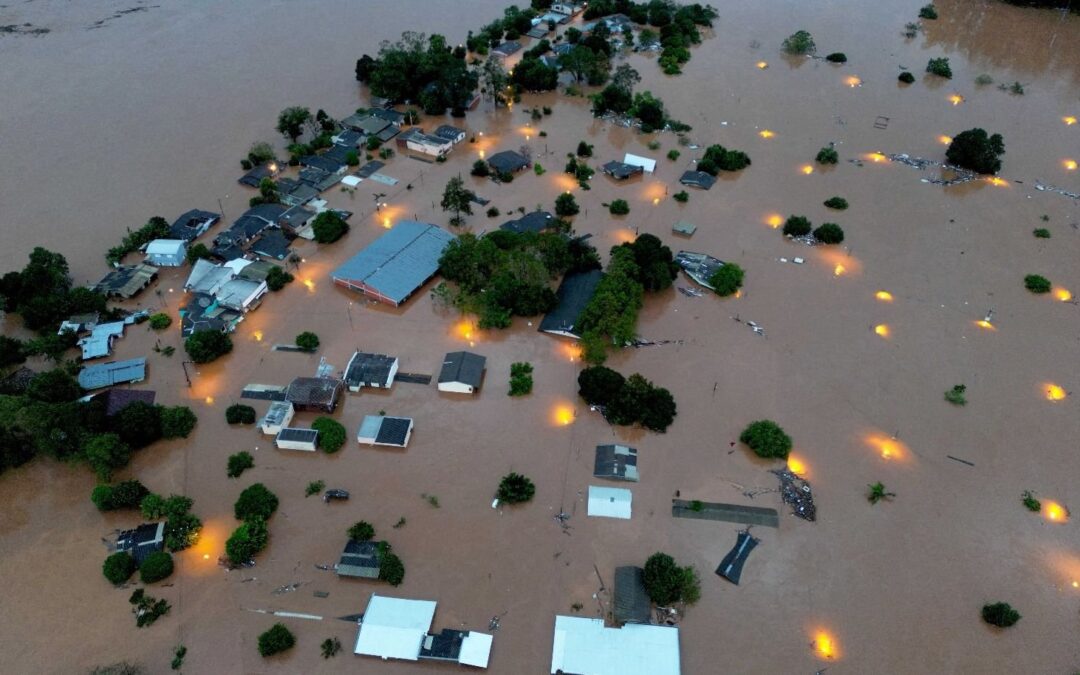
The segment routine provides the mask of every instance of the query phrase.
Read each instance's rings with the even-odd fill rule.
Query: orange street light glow
[[[1078,163],[1074,160],[1068,159],[1063,161],[1063,165],[1066,170],[1073,171],[1077,169]]]
[[[869,446],[878,452],[882,459],[887,460],[905,460],[909,455],[909,451],[906,445],[895,438],[879,433],[873,433],[864,437],[864,442]]]
[[[1068,510],[1057,502],[1051,501],[1044,501],[1042,504],[1042,512],[1049,521],[1057,523],[1063,523],[1067,522],[1069,515]]]
[[[263,337],[263,332],[261,331],[255,331],[253,334],[254,339],[257,341],[262,341]]]
[[[768,67],[768,63],[764,61],[760,61],[755,65],[760,69],[765,69]]]
[[[566,426],[572,424],[575,418],[574,410],[569,404],[557,404],[553,410],[552,415],[553,421],[559,426]]]
[[[941,144],[947,145],[951,144],[953,139],[946,135],[942,135],[937,138]]]
[[[384,217],[383,222],[383,227],[387,229],[391,228],[391,219],[388,217]]]
[[[814,649],[817,656],[826,659],[834,659],[837,655],[837,646],[835,638],[823,631],[820,631],[814,635]]]
[[[805,477],[807,473],[807,466],[805,462],[796,455],[789,455],[787,462],[787,468],[794,474]]]
[[[784,223],[784,218],[778,214],[771,214],[767,216],[765,221],[769,226],[775,229],[780,227]]]
[[[836,277],[843,275],[846,271],[846,269],[843,265],[839,263],[835,265],[833,272]]]
[[[874,327],[874,332],[879,336],[885,338],[889,337],[891,333],[890,327],[886,324],[879,324]]]
[[[766,139],[773,137],[775,134],[773,131],[766,129],[759,131],[759,136]]]
[[[1073,297],[1070,291],[1062,287],[1054,289],[1054,294],[1057,299],[1061,301],[1066,302],[1070,301]]]
[[[473,340],[474,328],[472,323],[467,320],[461,320],[454,325],[454,332],[456,336],[464,340]]]
[[[984,319],[982,320],[975,321],[975,324],[981,328],[992,331],[996,331],[996,327],[989,321]]]
[[[1066,116],[1061,119],[1065,124],[1070,126],[1076,124],[1077,120],[1076,116]]]
[[[1008,182],[1006,180],[996,176],[988,178],[988,183],[989,181],[992,185],[999,186],[1008,186]]]
[[[1052,383],[1047,383],[1044,387],[1045,396],[1048,401],[1059,401],[1064,400],[1068,393],[1059,385]]]
[[[875,298],[880,301],[885,302],[893,302],[893,297],[891,293],[884,290],[880,290],[875,293]]]
[[[812,174],[814,172],[814,168],[810,165],[805,165],[800,168],[800,169],[803,174],[808,175]]]
[[[658,205],[660,201],[660,199],[661,198],[657,197],[653,199],[652,202],[654,205]]]
[[[214,402],[214,398],[211,396],[207,396],[205,399],[205,403],[211,406]]]
[[[964,101],[963,97],[957,94],[949,95],[949,100],[955,107]]]
[[[479,149],[479,156],[482,160],[485,156],[485,151],[481,149],[480,151]]]
[[[314,292],[315,288],[315,284],[313,280],[309,278],[310,279],[305,279],[303,283],[304,283],[305,287],[310,291],[308,292]]]
[[[850,76],[846,78],[845,82],[849,87],[853,88],[861,85],[862,82],[860,78],[856,76]]]
[[[583,350],[579,345],[567,342],[562,344],[561,351],[571,362],[577,362],[582,358]]]
[[[867,155],[866,154],[866,158],[873,162],[878,163],[886,161],[887,157],[883,154],[879,152],[875,152]]]

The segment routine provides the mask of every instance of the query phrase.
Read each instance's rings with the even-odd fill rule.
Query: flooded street
[[[93,472],[43,458],[0,476],[1,672],[67,674],[126,659],[165,674],[176,644],[188,646],[183,673],[450,673],[457,665],[379,661],[351,654],[357,628],[339,617],[363,612],[371,593],[439,601],[433,627],[484,630],[499,615],[488,673],[548,673],[555,614],[606,614],[613,569],[664,551],[699,570],[703,596],[679,623],[683,673],[1062,673],[1080,668],[1080,544],[1075,521],[1055,524],[1022,508],[1022,491],[1080,509],[1077,397],[1047,401],[1046,386],[1080,387],[1080,306],[1024,290],[1024,274],[1043,274],[1058,287],[1080,293],[1079,202],[1036,184],[1080,192],[1080,126],[1064,120],[1080,116],[1080,18],[985,1],[938,0],[938,18],[911,40],[900,34],[924,2],[724,2],[717,23],[679,77],[663,77],[652,55],[624,56],[700,147],[716,143],[748,152],[754,164],[677,204],[678,177],[702,151],[680,146],[671,132],[644,136],[591,117],[587,99],[547,93],[497,111],[486,101],[464,120],[423,117],[423,127],[463,123],[478,142],[460,144],[444,165],[395,156],[382,171],[400,182],[326,193],[332,206],[354,211],[349,236],[329,247],[299,240],[297,282],[267,297],[233,334],[233,354],[185,374],[180,332],[133,327],[117,345],[117,358],[149,357],[148,381],[159,403],[191,405],[200,422],[189,439],[160,442],[139,452],[119,478],[137,477],[157,494],[188,494],[206,526],[198,546],[176,556],[177,574],[148,591],[173,603],[171,613],[150,628],[136,630],[127,597],[101,578],[102,538],[138,523],[133,512],[98,513],[90,501]],[[76,283],[97,281],[107,270],[104,251],[155,214],[170,220],[190,208],[224,209],[226,226],[245,210],[252,191],[238,184],[239,162],[255,140],[285,145],[273,129],[279,109],[298,104],[341,118],[368,101],[352,77],[355,59],[405,30],[444,33],[452,44],[500,14],[505,2],[437,0],[189,3],[37,0],[0,9],[0,23],[49,28],[39,36],[0,33],[0,272],[20,268],[37,244],[66,254]],[[666,434],[609,426],[576,395],[576,351],[520,317],[507,331],[481,331],[433,305],[426,288],[398,310],[370,303],[331,284],[329,272],[402,218],[448,225],[439,203],[446,180],[458,174],[504,216],[490,219],[478,208],[465,225],[477,234],[572,189],[583,209],[573,223],[601,252],[640,233],[656,233],[673,249],[706,252],[747,270],[741,298],[688,297],[672,289],[647,298],[637,329],[642,338],[679,343],[623,350],[606,364],[671,389],[680,413]],[[351,437],[337,455],[280,451],[254,428],[226,426],[224,412],[247,383],[280,384],[314,373],[322,356],[339,371],[356,349],[400,356],[402,372],[435,374],[448,350],[469,349],[488,357],[480,395],[465,399],[401,381],[388,392],[350,394],[335,414]],[[819,507],[816,523],[791,518],[765,462],[734,441],[750,420],[773,418],[791,435]],[[942,176],[886,159],[896,153],[944,161],[945,137],[974,127],[1005,136],[1002,179],[944,187],[921,181]],[[736,539],[737,524],[671,518],[670,498],[777,507],[781,527],[753,529],[760,540],[737,587],[711,573]],[[612,441],[638,448],[640,473],[630,521],[585,517],[595,445]],[[215,564],[235,526],[231,507],[242,488],[264,482],[282,500],[256,567],[227,572]],[[343,579],[315,567],[337,562],[350,525],[363,518],[391,543],[408,570],[402,586]],[[658,159],[656,174],[617,185],[598,171],[586,193],[560,170],[580,139],[595,144],[593,168],[629,152]],[[547,172],[500,185],[467,175],[475,159],[526,144]],[[363,417],[381,412],[416,419],[407,450],[374,449],[351,440]],[[810,247],[787,240],[774,226],[792,213],[844,226],[844,246]],[[188,268],[164,271],[157,288],[126,304],[177,315]],[[533,502],[496,511],[489,507],[500,476],[514,470],[538,486]],[[845,66],[781,54],[780,41],[800,28],[813,33],[820,54],[846,52]],[[256,636],[279,620],[297,635],[297,648],[268,660],[257,655]],[[980,621],[979,608],[998,599],[1013,604],[1024,619],[1001,634]],[[534,364],[534,393],[521,399],[506,396],[510,363]],[[272,351],[307,329],[322,339],[316,355]],[[316,479],[352,493],[349,502],[326,504],[303,488]],[[238,479],[225,478],[226,458],[250,450],[257,465]],[[923,74],[928,58],[949,56],[952,80]],[[871,507],[865,489],[880,480],[897,498]],[[941,394],[959,382],[967,385],[967,406],[948,405]],[[813,158],[829,142],[839,151],[839,164],[823,168]],[[318,643],[336,635],[343,653],[323,661]],[[690,240],[671,235],[679,219],[699,226]],[[274,619],[262,611],[316,614],[321,620]],[[630,215],[613,217],[602,204],[627,199]],[[852,204],[840,213],[821,204],[835,194]],[[823,634],[834,643],[830,660],[814,651]],[[531,107],[551,106],[552,115],[531,122]],[[171,359],[152,350],[157,342],[178,348]],[[916,74],[911,86],[896,81],[902,69]],[[1051,229],[1051,240],[1033,238],[1036,226]],[[1017,81],[1023,96],[998,89]],[[565,532],[552,518],[570,513]],[[976,324],[993,310],[993,327]]]

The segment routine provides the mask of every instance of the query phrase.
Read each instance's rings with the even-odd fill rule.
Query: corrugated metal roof
[[[589,486],[588,497],[588,515],[621,519],[631,519],[632,493],[626,489],[595,486]]]
[[[678,631],[677,627],[628,624],[621,628],[605,628],[603,619],[556,616],[551,667],[550,672],[580,673],[590,675],[680,675],[680,661]]]
[[[367,606],[359,631],[354,652],[358,654],[417,661],[423,639],[432,622],[436,606],[436,601],[413,600],[380,596],[373,594]]]
[[[398,305],[438,271],[438,261],[445,249],[456,237],[435,225],[411,221],[402,221],[338,268],[332,275],[334,282],[364,284]]]
[[[439,377],[439,383],[460,382],[474,387],[479,387],[482,381],[486,362],[486,357],[463,351],[447,353]]]
[[[78,373],[78,379],[80,386],[86,390],[91,390],[125,382],[136,382],[145,379],[146,365],[146,358],[138,358],[129,360],[112,362],[88,366]]]

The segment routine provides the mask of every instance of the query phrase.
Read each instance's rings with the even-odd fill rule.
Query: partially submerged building
[[[357,541],[349,538],[339,561],[335,566],[335,570],[338,576],[343,577],[373,579],[378,579],[380,570],[380,563],[378,555],[378,544],[374,541]]]
[[[447,353],[444,358],[437,385],[439,391],[454,393],[472,394],[480,387],[483,380],[486,363],[486,359],[484,356],[464,351]]]
[[[427,659],[456,662],[462,665],[484,668],[488,665],[493,638],[488,634],[471,631],[445,630],[436,635],[428,634],[434,617],[437,602],[387,597],[373,594],[363,615],[354,650],[357,655],[375,656],[384,660],[393,659],[412,661]]]
[[[179,311],[181,322],[181,337],[186,338],[198,331],[214,331],[226,333],[234,331],[237,325],[244,320],[244,313],[230,309],[218,304],[213,296],[202,293],[192,293],[186,304],[181,307]]]
[[[128,299],[138,294],[157,278],[158,268],[145,264],[138,264],[129,266],[117,266],[111,271],[94,286],[93,290],[103,294],[107,297]]]
[[[358,442],[362,444],[407,448],[414,424],[411,418],[385,416],[386,415],[369,415],[364,417],[357,435]]]
[[[635,165],[617,161],[612,161],[605,163],[602,167],[602,172],[618,180],[626,180],[636,175],[642,175],[644,172],[644,167],[640,165]]]
[[[164,522],[142,524],[133,529],[121,531],[117,538],[116,551],[129,553],[135,561],[137,566],[141,564],[145,558],[153,552],[162,551],[164,547]]]
[[[298,377],[291,382],[286,389],[285,396],[285,401],[291,404],[295,410],[332,413],[336,406],[344,388],[344,382],[338,379],[326,377]]]
[[[82,361],[105,357],[111,354],[114,341],[124,335],[126,325],[124,321],[96,324],[88,335],[79,339],[77,343],[82,352]]]
[[[450,141],[455,145],[465,140],[467,133],[465,129],[463,129],[449,125],[441,125],[432,133],[436,136]]]
[[[77,378],[80,386],[85,390],[91,390],[123,383],[138,382],[144,380],[146,375],[146,358],[141,358],[91,365],[83,368],[78,374]]]
[[[644,584],[644,570],[636,566],[622,566],[615,568],[612,610],[614,622],[620,626],[627,623],[646,624],[651,622],[652,605]]]
[[[632,166],[639,167],[646,173],[654,173],[657,161],[653,159],[629,153],[625,153],[623,163]]]
[[[715,573],[738,586],[745,562],[754,548],[759,544],[760,540],[750,535],[748,530],[738,532],[737,541],[735,545],[724,558],[716,569]]]
[[[133,403],[140,402],[153,405],[156,398],[156,392],[152,390],[122,389],[114,388],[93,396],[92,398],[103,402],[106,417],[113,417]]]
[[[434,158],[446,156],[453,148],[455,141],[438,135],[428,134],[418,127],[413,127],[397,136],[395,141],[400,150],[416,153]]]
[[[149,264],[161,267],[180,267],[186,262],[186,242],[181,239],[156,239],[148,243],[146,250],[146,259]]]
[[[555,227],[557,221],[550,212],[544,211],[533,211],[517,219],[510,220],[501,224],[499,229],[521,234],[526,233],[539,233]]]
[[[412,221],[402,221],[343,264],[333,272],[332,277],[335,284],[360,292],[379,301],[398,307],[438,272],[440,258],[445,248],[457,237],[434,225]]]
[[[170,227],[170,237],[190,242],[204,233],[221,218],[220,214],[195,209],[186,212],[177,218]]]
[[[350,391],[359,392],[363,387],[380,388],[390,388],[398,371],[399,358],[380,354],[367,353],[358,351],[350,358],[345,371],[344,380]]]
[[[295,412],[293,404],[287,401],[273,401],[270,406],[267,412],[259,421],[258,425],[263,434],[267,435],[276,436],[285,428],[287,428],[294,416]]]
[[[674,259],[686,274],[697,283],[709,289],[714,289],[709,280],[718,269],[725,263],[714,257],[701,253],[685,251],[679,251]]]
[[[490,168],[497,174],[507,173],[512,175],[529,167],[531,163],[524,155],[512,150],[506,150],[491,156],[487,161]]]
[[[681,184],[706,190],[710,189],[716,183],[716,178],[710,174],[702,171],[686,171],[681,176],[679,180]]]
[[[632,493],[628,489],[594,486],[590,485],[588,492],[588,502],[587,515],[591,516],[621,519],[630,519],[632,510]]]
[[[628,446],[615,444],[597,446],[595,455],[594,472],[594,477],[635,482],[639,480],[637,461],[637,450]]]
[[[572,673],[576,675],[681,675],[678,627],[635,624],[629,623],[620,628],[606,628],[603,619],[562,616],[556,616],[550,673]]]
[[[592,270],[585,272],[572,273],[565,275],[556,293],[558,302],[554,310],[545,315],[539,326],[539,331],[579,339],[578,319],[593,296],[602,277],[601,270]]]
[[[281,429],[277,434],[275,440],[276,448],[283,449],[296,450],[314,452],[317,450],[318,438],[318,431],[314,429],[302,428],[293,428],[287,427]]]

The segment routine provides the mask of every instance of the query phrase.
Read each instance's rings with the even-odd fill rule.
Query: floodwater
[[[1069,507],[1079,505],[1076,397],[1047,401],[1047,384],[1078,388],[1078,306],[1024,291],[1022,276],[1037,272],[1076,294],[1080,287],[1077,201],[1033,186],[1037,180],[1080,193],[1080,179],[1063,164],[1080,153],[1080,93],[1080,19],[986,2],[938,1],[939,19],[910,41],[899,34],[923,2],[725,3],[716,28],[678,78],[664,78],[647,55],[626,58],[698,142],[747,150],[754,165],[679,206],[677,176],[697,154],[663,133],[653,140],[590,118],[586,100],[531,95],[508,111],[484,107],[464,120],[479,142],[461,146],[444,166],[395,157],[384,171],[402,181],[392,189],[363,183],[354,195],[332,192],[331,203],[356,211],[350,236],[332,247],[303,244],[299,282],[272,296],[236,331],[234,354],[185,377],[179,361],[151,351],[156,340],[179,347],[179,334],[133,329],[118,346],[118,357],[150,356],[149,387],[162,403],[192,405],[201,421],[191,438],[142,450],[127,472],[157,492],[189,494],[207,526],[199,546],[178,556],[178,574],[151,593],[170,600],[173,612],[149,629],[135,630],[124,590],[113,590],[100,577],[101,538],[136,522],[132,514],[98,514],[87,499],[94,479],[86,469],[40,461],[0,477],[0,575],[5,580],[0,628],[4,672],[68,673],[127,658],[165,673],[175,644],[189,647],[184,672],[457,672],[454,665],[373,662],[350,654],[356,628],[336,617],[362,612],[371,592],[439,600],[434,627],[480,629],[499,614],[489,673],[547,672],[555,613],[603,614],[615,565],[637,564],[659,549],[700,570],[703,596],[680,623],[685,673],[906,673],[1067,672],[1080,666],[1076,619],[1080,558],[1075,522],[1051,523],[1019,504],[1024,489]],[[501,11],[501,3],[404,0],[397,2],[70,3],[39,0],[0,9],[0,23],[49,27],[44,36],[0,35],[0,268],[16,268],[35,244],[63,251],[80,283],[104,274],[104,250],[147,217],[221,205],[232,220],[250,195],[234,182],[250,142],[272,139],[277,110],[299,103],[340,116],[366,101],[351,75],[354,58],[407,29],[443,32],[454,42]],[[648,299],[638,327],[643,338],[683,342],[617,353],[609,364],[672,389],[680,415],[666,434],[610,428],[576,398],[574,352],[521,319],[508,332],[476,332],[420,294],[399,311],[371,305],[330,285],[328,271],[402,217],[447,223],[438,203],[444,183],[480,156],[525,144],[549,172],[500,185],[468,179],[503,212],[550,204],[560,191],[574,189],[583,208],[574,224],[603,250],[642,231],[741,264],[748,272],[741,298],[688,298],[672,290]],[[350,397],[335,415],[352,431],[364,414],[412,415],[418,425],[408,450],[376,450],[350,443],[335,457],[278,451],[254,429],[226,427],[222,413],[248,382],[278,384],[315,371],[321,356],[340,369],[357,348],[399,355],[403,372],[437,373],[443,352],[468,347],[489,357],[484,389],[464,400],[413,383]],[[784,508],[775,493],[743,494],[777,486],[766,464],[732,443],[749,420],[775,418],[792,436],[818,501],[817,523],[782,517],[780,529],[754,528],[761,540],[736,588],[712,574],[739,526],[669,517],[671,496]],[[1005,135],[1003,185],[981,182],[946,188],[919,182],[938,173],[869,158],[878,151],[943,159],[943,137],[977,125]],[[594,445],[615,440],[638,447],[641,473],[631,522],[584,516]],[[224,572],[214,563],[235,523],[230,508],[242,487],[264,481],[282,500],[270,524],[271,543],[252,569]],[[314,566],[336,562],[348,524],[368,519],[407,564],[402,587],[340,580]],[[595,166],[629,151],[659,159],[656,175],[618,186],[598,174],[584,193],[558,171],[580,139],[596,144]],[[790,243],[767,223],[793,212],[842,224],[845,245],[823,250]],[[283,619],[299,637],[291,653],[263,661],[254,641],[275,619],[265,609],[312,614],[323,620]],[[496,512],[489,505],[499,477],[510,470],[528,474],[538,486],[533,503]],[[848,65],[784,57],[778,43],[800,27],[813,33],[820,53],[844,51]],[[179,269],[133,304],[176,313],[184,276]],[[981,605],[998,599],[1019,608],[1023,621],[1000,635],[978,619]],[[521,400],[504,395],[511,361],[534,363],[535,393]],[[324,343],[316,356],[271,351],[303,330],[316,330]],[[317,478],[353,493],[350,502],[328,505],[302,493]],[[225,479],[226,456],[252,450],[257,466],[238,480]],[[837,143],[839,165],[801,172],[829,141]],[[952,81],[922,75],[925,61],[950,56]],[[881,480],[896,498],[872,507],[864,498],[867,484]],[[967,406],[951,407],[941,394],[959,382],[967,385]],[[343,654],[324,662],[317,645],[331,635],[341,639]],[[613,219],[601,205],[621,196],[631,203],[630,215]],[[674,240],[669,227],[679,219],[699,225],[689,241]],[[828,212],[820,203],[835,194],[852,203],[846,212]],[[553,116],[532,124],[524,108],[551,105]],[[477,212],[467,224],[480,232],[500,223]],[[917,74],[910,88],[895,81],[902,66]],[[565,533],[551,517],[561,510],[572,515]],[[834,653],[828,660],[816,651],[825,635]],[[1052,230],[1050,241],[1032,238],[1035,226]],[[1021,81],[1022,97],[996,88]],[[992,308],[994,331],[976,325]],[[763,338],[732,317],[764,326]],[[375,192],[390,206],[373,214]]]

